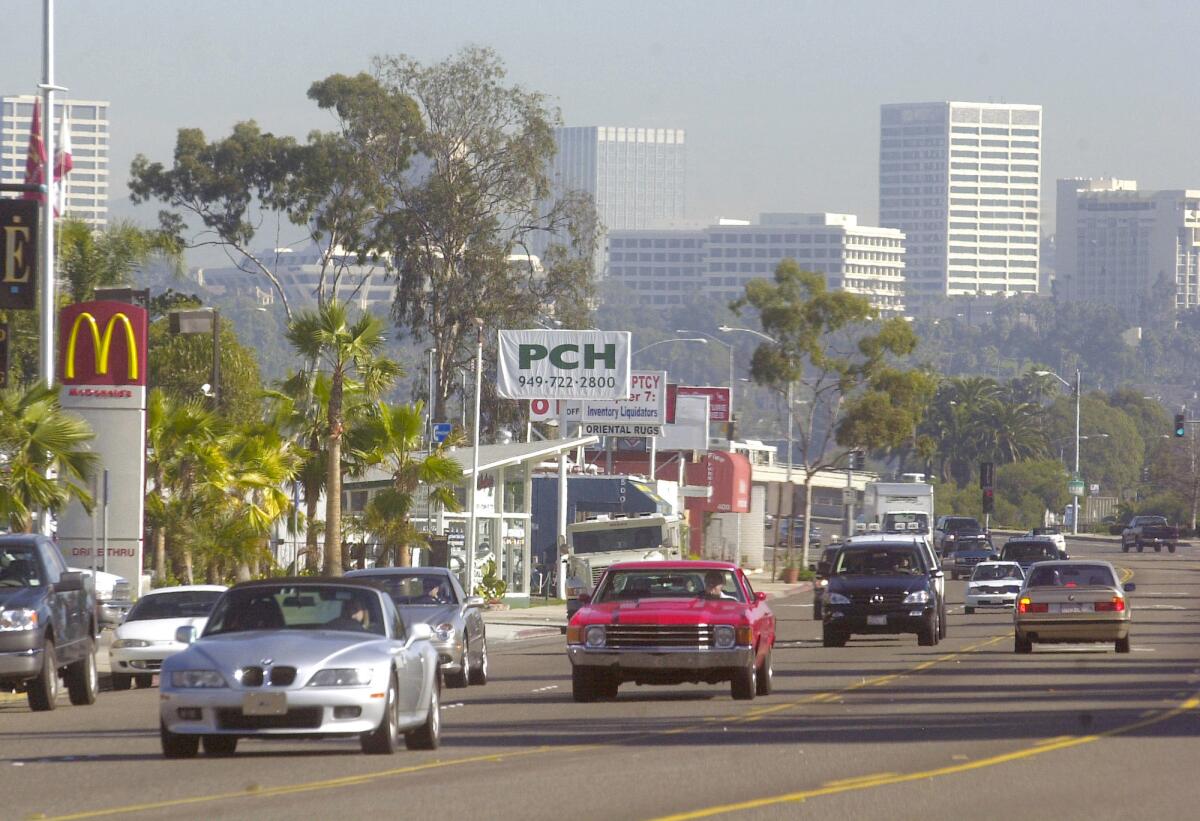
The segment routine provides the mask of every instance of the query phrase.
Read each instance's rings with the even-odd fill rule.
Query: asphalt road
[[[1072,555],[1104,557],[1135,574],[1133,653],[1119,656],[1108,646],[1038,646],[1032,655],[1013,655],[1009,614],[962,614],[962,582],[950,582],[950,636],[937,647],[919,648],[913,636],[853,640],[845,649],[821,648],[807,593],[773,601],[781,625],[773,696],[733,703],[726,685],[653,688],[625,685],[615,702],[576,705],[570,699],[569,670],[560,637],[492,646],[492,681],[485,687],[444,691],[444,746],[434,753],[402,752],[388,759],[360,755],[357,742],[242,743],[236,758],[160,759],[155,691],[105,692],[93,708],[62,706],[54,713],[30,714],[22,702],[0,702],[0,818],[362,818],[383,814],[404,818],[632,819],[709,817],[752,818],[1195,818],[1200,812],[1200,747],[1200,550],[1185,547],[1179,554],[1121,554],[1114,544],[1072,543]]]

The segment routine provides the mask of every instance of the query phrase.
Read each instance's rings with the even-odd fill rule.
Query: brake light
[[[1094,602],[1094,610],[1100,612],[1121,612],[1125,610],[1125,602],[1123,598],[1118,596],[1114,596],[1111,601],[1105,602]]]
[[[1022,597],[1018,603],[1018,613],[1037,613],[1048,612],[1048,604],[1044,603],[1035,603],[1028,597]]]

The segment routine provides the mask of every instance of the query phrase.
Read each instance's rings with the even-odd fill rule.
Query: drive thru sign
[[[501,397],[517,399],[623,399],[630,396],[630,332],[553,331],[552,330],[500,330],[497,391]]]

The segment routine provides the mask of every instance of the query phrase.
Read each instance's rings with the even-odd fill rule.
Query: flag
[[[26,164],[25,184],[30,185],[41,185],[45,183],[44,172],[47,160],[44,144],[42,140],[40,99],[36,99],[33,115]],[[23,199],[33,199],[39,202],[45,202],[44,195],[37,191],[28,191],[23,194]]]
[[[59,136],[59,147],[56,152],[55,171],[55,179],[58,184],[56,211],[56,217],[66,212],[67,188],[65,177],[73,168],[71,136],[67,114],[67,107],[64,103],[62,107]]]

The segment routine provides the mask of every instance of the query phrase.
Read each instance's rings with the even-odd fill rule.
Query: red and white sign
[[[730,413],[730,391],[729,387],[683,386],[673,384],[668,386],[668,422],[674,423],[675,400],[677,396],[709,396],[709,421],[728,422]]]

